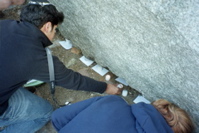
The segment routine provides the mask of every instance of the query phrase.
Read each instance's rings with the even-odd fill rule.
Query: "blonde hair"
[[[168,100],[161,99],[153,102],[152,103],[152,104],[163,116],[174,132],[175,133],[192,133],[194,129],[194,125],[191,119],[187,113],[187,112],[180,108],[176,105],[167,101]]]

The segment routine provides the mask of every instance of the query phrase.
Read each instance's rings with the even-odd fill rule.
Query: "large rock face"
[[[48,0],[51,2],[61,11],[63,11],[65,15],[65,21],[60,28],[61,32],[66,38],[71,40],[74,45],[81,48],[85,56],[92,58],[99,64],[107,67],[115,74],[126,79],[129,85],[137,90],[150,100],[154,100],[160,98],[164,98],[179,105],[181,107],[187,110],[193,116],[195,121],[199,122],[199,58],[199,4],[197,0],[189,1],[181,0],[183,1],[169,0],[165,1],[153,0],[96,0]]]

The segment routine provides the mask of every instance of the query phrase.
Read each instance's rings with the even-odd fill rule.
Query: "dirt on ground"
[[[58,32],[53,42],[53,45],[50,47],[52,51],[53,55],[57,56],[65,65],[67,68],[71,69],[91,78],[101,81],[105,81],[105,76],[101,76],[92,69],[92,67],[97,64],[95,63],[94,63],[90,66],[86,66],[85,64],[80,61],[80,57],[82,57],[83,56],[80,49],[78,48],[73,47],[72,49],[68,50],[64,49],[59,43],[60,40],[64,40],[65,38]],[[59,105],[64,105],[66,101],[67,102],[74,103],[80,101],[97,96],[103,96],[107,94],[101,94],[93,92],[79,91],[72,90],[60,87],[56,87],[55,96],[55,98]],[[50,92],[49,84],[43,84],[35,87],[36,89],[35,94],[43,98],[48,100],[55,108],[55,109],[58,108],[55,103],[52,99],[52,96]],[[4,17],[0,19],[15,19],[19,20],[20,9],[20,5],[11,9],[9,9],[3,12],[5,15]],[[124,86],[124,90],[128,90],[128,94],[125,98],[121,95],[119,96],[123,97],[129,104],[133,104],[133,100],[137,97],[139,93],[135,90],[132,88],[128,86]],[[49,122],[40,130],[36,133],[56,133],[51,123],[52,122]],[[109,74],[111,76],[111,80],[109,82],[113,83],[118,84],[114,79],[118,77],[117,76],[110,72],[105,75]]]

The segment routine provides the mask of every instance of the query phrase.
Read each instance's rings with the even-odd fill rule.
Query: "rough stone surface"
[[[84,55],[95,60],[99,64],[109,68],[112,72],[120,77],[125,78],[129,85],[142,93],[146,97],[151,100],[154,100],[160,98],[165,98],[175,103],[189,112],[199,127],[199,102],[198,100],[199,94],[198,90],[199,86],[199,38],[199,4],[198,0],[187,1],[165,0],[134,0],[101,0],[97,1],[83,0],[48,0],[52,3],[60,10],[64,12],[65,16],[65,20],[63,24],[60,28],[61,33],[65,38],[70,39],[73,44],[81,49]]]

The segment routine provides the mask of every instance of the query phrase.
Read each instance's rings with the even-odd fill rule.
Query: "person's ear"
[[[52,31],[52,23],[50,22],[45,23],[42,27],[41,30],[42,31],[46,34],[47,34]]]

